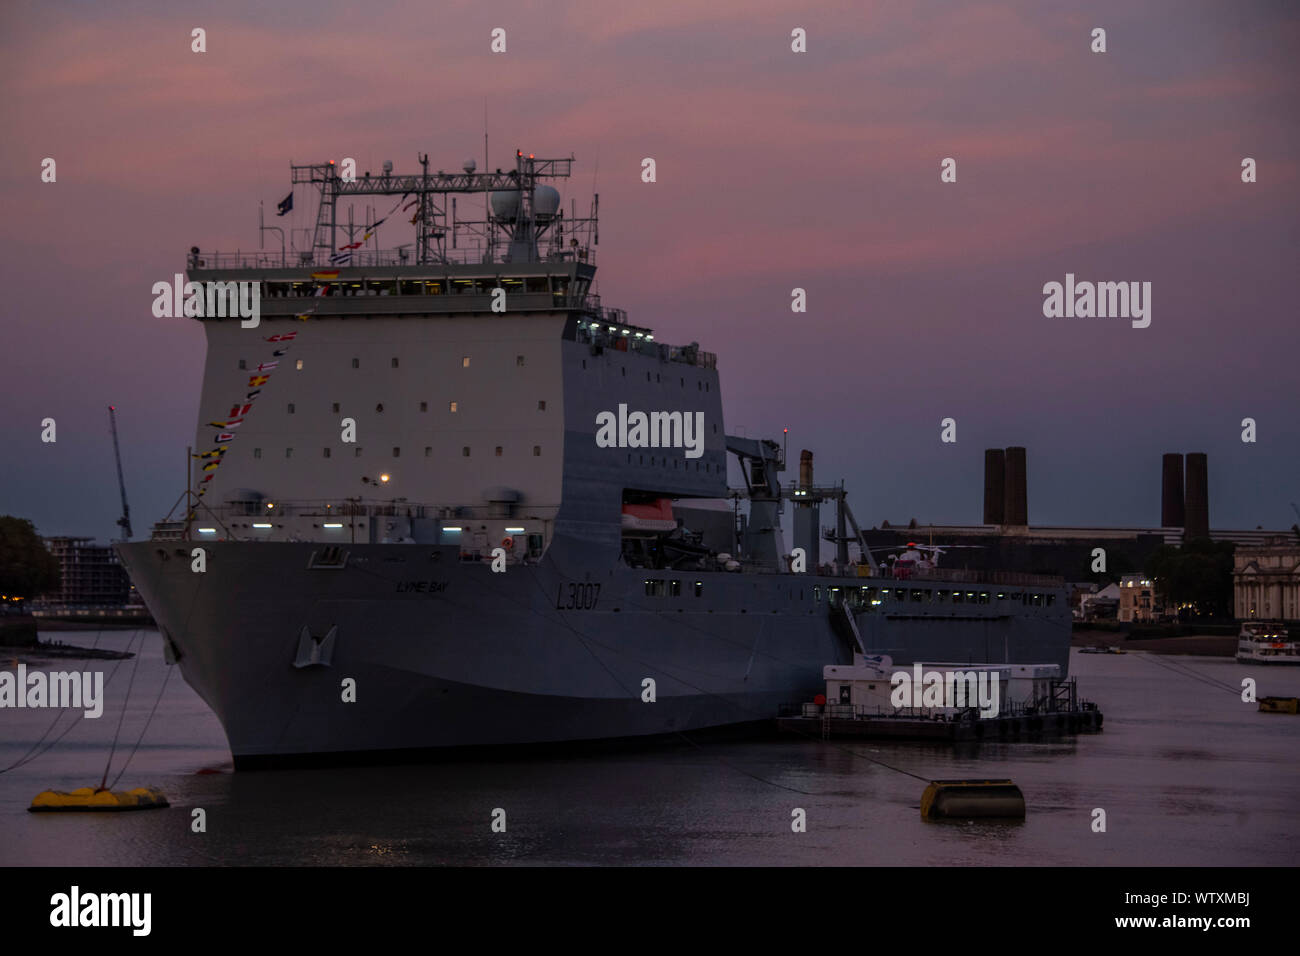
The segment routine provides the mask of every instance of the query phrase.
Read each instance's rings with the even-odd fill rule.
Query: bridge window
[[[1053,606],[1055,599],[1055,594],[1047,594],[1046,597],[1046,606]]]
[[[986,605],[990,603],[990,596],[988,592],[980,592],[979,597],[979,604]]]
[[[963,603],[963,596],[962,592],[958,591],[953,591],[952,594],[953,603]]]
[[[662,597],[664,594],[664,580],[660,579],[645,579],[645,592],[646,596],[657,597]]]
[[[922,589],[911,589],[910,594],[911,600],[915,603],[922,603],[924,596]]]
[[[699,581],[694,582],[694,595],[697,599],[702,596],[703,588],[703,583]]]
[[[669,595],[675,597],[679,597],[681,593],[681,584],[680,580],[669,580]]]

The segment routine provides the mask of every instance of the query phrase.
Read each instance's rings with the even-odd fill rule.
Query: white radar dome
[[[505,190],[491,193],[490,199],[493,216],[498,219],[507,220],[513,220],[518,217],[520,202],[519,192],[515,190]]]
[[[476,168],[476,162],[474,158],[470,158],[465,160],[462,166],[463,170],[468,174],[472,174]]]
[[[554,216],[560,207],[560,194],[556,189],[548,185],[539,185],[534,186],[533,203],[534,215],[539,218],[550,218]]]

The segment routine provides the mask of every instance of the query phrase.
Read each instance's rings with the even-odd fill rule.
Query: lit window
[[[452,400],[449,404],[449,411],[452,413],[456,413],[458,410],[458,402]]]
[[[303,370],[303,360],[299,358],[296,362],[296,370]]]
[[[470,367],[470,357],[465,355],[462,359],[462,367],[466,368]]]

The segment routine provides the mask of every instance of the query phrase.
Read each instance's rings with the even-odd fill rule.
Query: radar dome
[[[556,189],[548,185],[539,185],[534,186],[533,203],[534,215],[540,218],[552,218],[559,209],[560,201],[560,194]]]
[[[518,190],[505,190],[491,193],[490,199],[493,216],[498,219],[507,220],[513,220],[518,217],[520,202]]]
[[[470,158],[465,160],[462,166],[463,170],[468,174],[472,174],[476,168],[476,162],[474,158]]]

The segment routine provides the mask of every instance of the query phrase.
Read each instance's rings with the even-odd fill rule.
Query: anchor
[[[332,654],[337,633],[337,626],[331,626],[325,637],[319,639],[313,636],[307,626],[302,627],[296,655],[293,666],[298,669],[314,666],[330,666]]]

